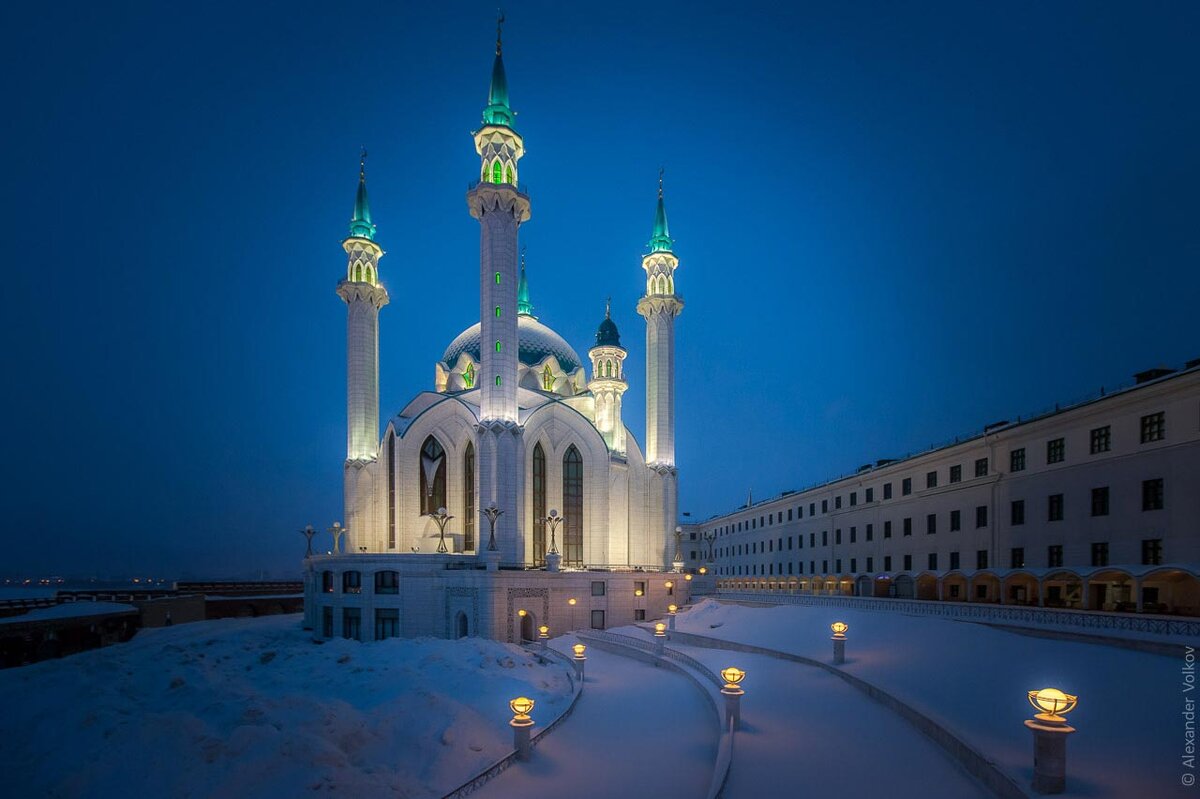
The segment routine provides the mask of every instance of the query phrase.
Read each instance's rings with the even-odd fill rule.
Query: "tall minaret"
[[[619,332],[611,317],[611,301],[606,307],[606,317],[600,324],[596,334],[596,345],[588,352],[592,365],[592,380],[587,384],[594,397],[596,426],[612,451],[622,455],[626,454],[625,430],[621,414],[622,397],[627,388],[623,363],[627,353],[620,343]]]
[[[341,243],[347,255],[346,276],[338,283],[337,293],[348,305],[347,355],[347,462],[376,460],[379,443],[378,310],[390,301],[387,292],[379,282],[378,263],[384,252],[374,240],[376,226],[371,220],[365,178],[365,150],[360,160],[360,175],[349,236]]]
[[[518,384],[518,227],[530,218],[530,199],[518,189],[518,162],[524,153],[523,141],[512,127],[515,115],[509,105],[506,78],[502,59],[501,16],[497,25],[497,38],[487,106],[483,114],[483,125],[474,135],[475,148],[481,159],[480,180],[466,195],[471,215],[480,221],[480,288],[481,362],[478,377],[480,393],[479,458],[479,508],[494,503],[505,512],[497,524],[497,539],[504,564],[525,560],[523,540],[518,540],[517,531],[526,525],[520,525],[518,479],[522,466],[517,398]]]
[[[651,530],[653,555],[661,555],[664,566],[669,569],[673,550],[668,544],[672,539],[677,518],[677,477],[674,447],[674,320],[683,308],[683,299],[676,294],[674,277],[679,261],[673,253],[663,198],[662,170],[660,170],[657,206],[649,253],[642,258],[642,266],[646,273],[646,294],[638,301],[637,312],[646,319],[647,331],[646,438],[646,462],[661,479],[662,517],[654,519]],[[658,537],[660,533],[662,550],[658,549]]]

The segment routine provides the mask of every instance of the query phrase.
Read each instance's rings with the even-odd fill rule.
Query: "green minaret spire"
[[[372,222],[369,206],[365,178],[365,160],[367,153],[364,147],[360,156],[360,176],[352,219],[350,223],[350,236],[355,237],[365,238],[373,241],[377,226]]]
[[[663,171],[660,167],[659,178],[658,199],[652,236],[649,243],[652,252],[671,252],[673,241],[670,236],[664,202],[663,181]]]
[[[517,303],[518,314],[523,315],[532,316],[533,310],[534,309],[530,301],[528,283],[526,275],[526,268],[525,249],[522,247],[521,260],[521,268],[518,286]]]
[[[483,113],[483,122],[488,125],[502,126],[511,128],[515,115],[509,106],[509,102],[506,76],[502,59],[502,46],[501,27],[504,21],[504,16],[501,11],[497,23],[497,35],[495,55],[488,98],[488,105]]]

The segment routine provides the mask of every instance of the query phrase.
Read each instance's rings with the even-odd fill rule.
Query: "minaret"
[[[479,457],[479,508],[494,503],[504,512],[497,524],[497,539],[504,564],[524,561],[524,548],[516,533],[528,525],[520,525],[518,479],[522,466],[517,398],[518,388],[518,280],[517,263],[519,226],[530,218],[530,199],[518,189],[518,162],[524,153],[523,141],[512,127],[515,115],[509,105],[507,83],[502,59],[501,16],[498,21],[496,47],[487,105],[483,114],[483,125],[474,135],[475,149],[481,159],[480,180],[466,195],[470,214],[480,222],[480,288],[481,362],[478,377],[480,393]]]
[[[594,397],[596,426],[612,451],[621,455],[626,454],[625,430],[621,414],[622,397],[627,388],[623,364],[627,353],[620,343],[619,332],[611,317],[611,300],[607,304],[605,318],[600,324],[596,334],[596,345],[588,352],[592,365],[592,380],[587,384]]]
[[[669,569],[672,553],[667,545],[674,533],[677,514],[677,477],[674,447],[674,320],[683,308],[683,299],[676,294],[674,276],[679,262],[673,252],[664,204],[662,170],[660,170],[657,206],[652,236],[649,242],[650,252],[643,257],[642,266],[646,273],[646,294],[638,301],[637,312],[646,319],[647,332],[646,397],[646,463],[661,479],[662,516],[652,523],[652,555],[661,555],[664,567]]]
[[[378,311],[389,302],[388,293],[379,282],[378,263],[384,252],[374,240],[376,226],[371,220],[365,178],[365,150],[360,159],[360,175],[349,236],[341,243],[347,255],[346,276],[338,283],[337,293],[348,306],[347,351],[347,463],[372,461],[376,459],[379,443]]]

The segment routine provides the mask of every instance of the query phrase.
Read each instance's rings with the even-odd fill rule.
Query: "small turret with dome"
[[[592,380],[587,384],[595,403],[595,425],[613,451],[622,454],[626,453],[625,430],[621,413],[622,397],[628,386],[625,378],[623,365],[627,352],[621,345],[618,328],[611,317],[611,298],[606,305],[605,318],[601,321],[596,334],[596,346],[589,350],[589,356],[592,366]]]

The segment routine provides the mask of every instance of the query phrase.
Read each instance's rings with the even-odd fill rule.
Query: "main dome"
[[[518,340],[519,346],[518,359],[521,364],[528,367],[537,367],[548,355],[554,355],[561,369],[569,375],[581,366],[581,359],[572,347],[557,333],[530,315],[518,315]],[[475,323],[457,336],[445,350],[441,361],[448,367],[453,367],[461,354],[465,352],[477,363],[481,362],[480,323]]]

